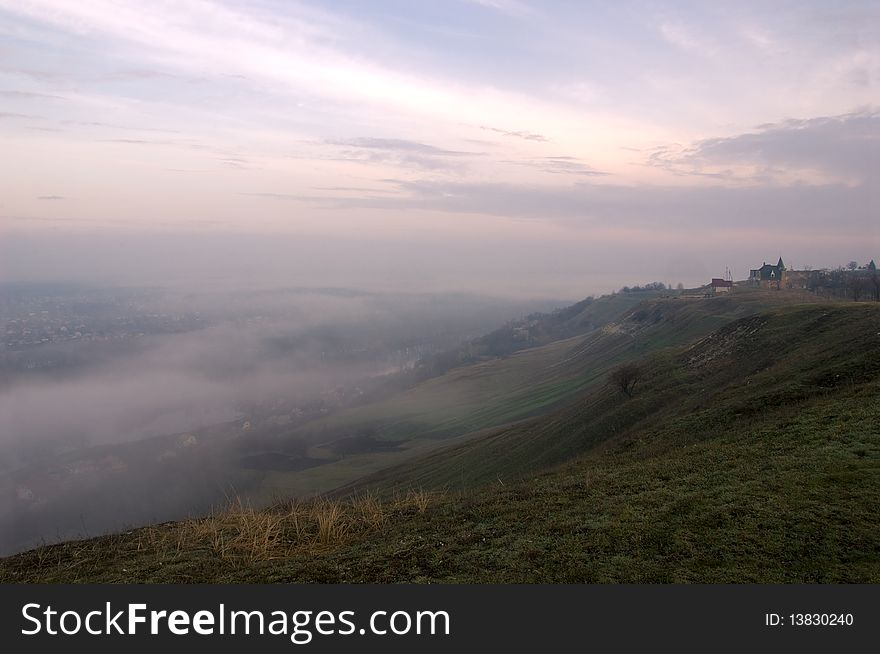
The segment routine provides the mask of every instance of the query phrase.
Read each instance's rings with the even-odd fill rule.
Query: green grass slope
[[[658,329],[629,344],[630,349],[645,350],[644,341],[653,338],[654,352],[644,360],[644,378],[635,397],[623,403],[620,391],[605,381],[609,365],[600,367],[602,385],[553,413],[492,429],[404,464],[388,468],[338,491],[372,489],[387,492],[413,487],[457,489],[495,481],[505,482],[569,459],[656,421],[701,410],[709,402],[728,407],[734,423],[752,421],[754,410],[736,405],[750,397],[779,396],[777,402],[782,405],[797,398],[779,395],[789,382],[771,376],[786,370],[802,389],[817,388],[805,377],[826,354],[822,349],[826,343],[837,343],[842,350],[852,338],[853,352],[836,352],[841,359],[864,356],[870,345],[865,323],[873,309],[843,305],[782,307],[770,312],[733,321],[684,350],[662,347],[668,343],[669,329]],[[840,332],[829,334],[824,327],[830,316],[837,316]],[[681,311],[672,312],[673,324],[682,322]],[[773,389],[759,382],[772,379]],[[851,328],[843,317],[856,321]],[[863,343],[863,352],[858,349],[859,338]]]
[[[394,452],[367,451],[300,472],[271,474],[263,481],[264,495],[328,492],[392,465],[407,465],[407,461],[441,447],[451,439],[467,440],[497,427],[549,413],[602,384],[611,367],[662,348],[683,345],[732,320],[778,306],[816,301],[814,294],[742,289],[736,296],[694,300],[650,297],[632,307],[630,297],[622,304],[613,299],[601,298],[611,304],[601,309],[602,320],[623,308],[613,320],[588,333],[450,371],[388,399],[347,410],[310,424],[285,436],[291,443],[303,439],[318,445],[312,455],[324,457],[336,441],[354,436],[367,427],[379,439],[401,444]],[[597,321],[603,302],[596,301],[587,308]]]
[[[579,400],[550,415],[482,436],[424,459],[407,475],[397,470],[371,482],[388,495],[313,505],[310,509],[283,505],[270,510],[137,530],[120,535],[44,548],[0,561],[1,581],[244,581],[391,582],[408,581],[523,582],[880,582],[880,363],[880,305],[785,306],[730,322],[690,345],[661,349],[642,360],[647,373],[631,399],[608,387],[594,387]],[[464,473],[466,489],[394,494],[408,485],[459,486]]]
[[[671,292],[650,290],[606,295],[597,298],[589,297],[576,303],[549,313],[536,313],[511,322],[485,335],[470,341],[457,348],[428,357],[419,363],[417,369],[421,375],[437,376],[457,367],[473,364],[488,358],[507,356],[516,352],[589,333],[613,321],[636,305],[646,300],[671,295]]]

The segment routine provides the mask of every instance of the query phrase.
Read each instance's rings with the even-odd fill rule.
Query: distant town
[[[154,310],[149,292],[124,290],[118,292],[87,290],[62,287],[20,285],[0,292],[0,314],[3,318],[0,336],[0,349],[13,350],[54,343],[72,342],[117,341],[134,339],[150,334],[187,332],[205,327],[207,321],[197,312],[162,312]]]

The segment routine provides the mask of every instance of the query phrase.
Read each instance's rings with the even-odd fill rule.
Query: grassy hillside
[[[419,362],[416,372],[426,378],[438,376],[454,368],[477,363],[482,360],[510,355],[523,350],[586,334],[600,328],[616,319],[634,306],[644,301],[673,294],[667,291],[643,290],[642,291],[605,295],[598,298],[589,297],[576,303],[549,313],[534,313],[522,319],[513,321],[485,335],[470,341],[457,348],[433,355]]]
[[[389,468],[354,483],[350,489],[397,490],[410,487],[463,489],[491,481],[507,481],[568,459],[657,421],[692,412],[705,421],[704,409],[714,403],[727,408],[731,424],[738,425],[754,420],[755,409],[741,405],[751,398],[764,411],[763,398],[771,395],[779,406],[796,403],[801,396],[781,394],[790,386],[806,393],[823,388],[808,376],[815,373],[816,361],[828,357],[824,349],[832,342],[839,346],[837,365],[853,357],[862,360],[871,350],[871,335],[864,329],[873,309],[837,305],[821,307],[792,306],[733,321],[684,350],[659,346],[642,363],[645,379],[639,382],[639,393],[624,403],[620,390],[608,384],[603,373],[601,385],[563,408],[547,415],[485,431],[480,437],[453,444],[420,459]],[[664,345],[668,330],[657,329],[652,334],[660,334]],[[833,333],[828,333],[829,316],[835,316]],[[782,370],[792,378],[785,380]],[[851,342],[852,352],[845,350]]]
[[[606,374],[614,366],[666,347],[681,346],[735,319],[779,306],[816,301],[814,294],[743,289],[737,296],[694,300],[649,295],[633,306],[630,295],[618,303],[617,296],[599,299],[568,320],[604,319],[603,327],[588,333],[453,370],[385,400],[350,409],[312,423],[280,438],[276,450],[284,451],[285,443],[312,442],[311,456],[328,459],[326,464],[295,472],[278,471],[266,475],[262,482],[263,496],[328,492],[395,464],[406,465],[409,460],[444,446],[453,439],[466,440],[486,434],[487,430],[551,412],[605,383]],[[339,442],[362,434],[366,429],[373,439],[395,443],[395,449],[365,447],[361,452],[350,452],[341,460],[334,460],[333,451]]]
[[[347,500],[283,503],[264,513],[240,507],[213,517],[136,530],[125,534],[43,548],[0,561],[1,581],[310,581],[711,582],[880,581],[880,356],[880,305],[786,306],[731,321],[688,345],[672,347],[676,338],[658,330],[654,349],[641,359],[645,372],[631,399],[598,381],[573,402],[545,416],[486,433],[422,458],[409,468],[389,471],[368,480],[376,493]],[[690,306],[663,315],[654,325],[675,317],[686,333]],[[617,325],[623,333],[652,320],[650,313]],[[575,366],[580,351],[575,347],[559,367]]]

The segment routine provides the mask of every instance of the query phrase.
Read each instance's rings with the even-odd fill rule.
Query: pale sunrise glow
[[[0,0],[0,131],[4,142],[0,231],[29,238],[57,230],[318,236],[419,244],[426,236],[451,251],[461,237],[502,240],[522,248],[535,239],[580,249],[604,271],[607,244],[619,245],[633,259],[660,240],[691,260],[698,243],[725,262],[746,268],[751,229],[761,226],[770,254],[804,238],[794,227],[810,224],[810,240],[832,238],[849,256],[869,257],[877,242],[876,195],[880,49],[874,3],[734,3],[660,8],[646,3],[439,2],[179,2]],[[817,257],[807,244],[792,254]],[[6,274],[29,276],[35,271],[8,269]]]

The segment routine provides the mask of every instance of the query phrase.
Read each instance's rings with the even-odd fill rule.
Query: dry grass
[[[326,551],[383,529],[389,522],[393,514],[414,511],[424,513],[439,494],[415,489],[386,503],[373,493],[358,494],[342,501],[320,498],[312,500],[289,500],[277,503],[269,509],[256,509],[239,499],[231,500],[228,506],[206,517],[170,524],[147,527],[136,532],[136,551],[163,553],[163,557],[174,558],[188,551],[198,550],[210,552],[216,558],[233,565],[249,565],[255,562],[276,560],[309,551]]]
[[[363,494],[357,494],[351,497],[350,500],[352,506],[362,520],[367,524],[376,529],[383,527],[387,523],[388,517],[388,507],[384,505],[376,493],[368,492]]]
[[[405,505],[410,505],[416,508],[419,513],[425,513],[433,498],[433,494],[420,488],[420,490],[410,489],[406,496]]]
[[[237,498],[205,517],[153,525],[113,535],[43,547],[22,555],[20,561],[41,580],[61,579],[71,583],[92,580],[103,573],[105,581],[129,581],[133,578],[172,578],[179,583],[195,582],[207,578],[222,578],[232,571],[242,571],[284,560],[328,554],[345,546],[381,534],[409,516],[424,514],[443,495],[418,489],[385,500],[372,493],[358,494],[341,500],[325,498],[285,500],[265,509],[258,509]],[[24,570],[0,568],[0,582],[22,581]]]
[[[313,515],[317,526],[317,540],[323,545],[330,545],[342,541],[346,533],[354,524],[357,516],[347,515],[341,503],[327,500],[323,500],[314,505]]]

